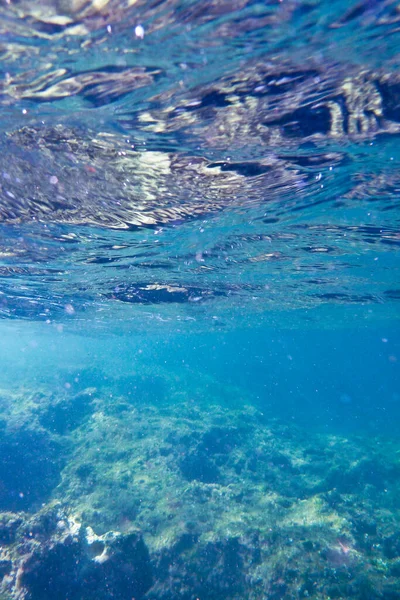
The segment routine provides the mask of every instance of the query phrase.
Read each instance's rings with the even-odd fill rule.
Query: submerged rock
[[[34,600],[43,600],[53,598],[60,600],[91,600],[115,598],[122,600],[141,599],[152,584],[152,574],[149,553],[141,535],[138,531],[131,531],[126,533],[110,532],[100,536],[96,535],[90,527],[86,528],[72,518],[59,506],[52,506],[45,509],[31,519],[26,519],[19,532],[11,554],[13,560],[5,561],[0,566],[4,566],[3,590],[14,598]]]
[[[193,402],[155,405],[123,400],[124,396],[96,393],[95,402],[86,390],[74,398],[86,399],[94,412],[56,436],[69,441],[71,449],[59,483],[49,494],[53,498],[62,498],[62,504],[54,501],[32,514],[5,512],[0,515],[0,594],[10,600],[83,600],[130,599],[157,600],[243,600],[338,597],[365,600],[368,589],[368,598],[393,597],[399,578],[399,539],[394,509],[398,504],[397,462],[391,446],[365,439],[346,439],[331,435],[313,435],[292,425],[278,423],[248,406],[235,410]],[[59,398],[42,399],[38,419],[47,414],[47,409],[67,401],[61,393]],[[31,479],[32,490],[41,483],[38,473]],[[351,484],[350,474],[362,473]],[[337,475],[340,471],[346,475],[344,483]],[[51,418],[47,424],[51,433],[54,427]],[[383,479],[374,479],[378,471]]]

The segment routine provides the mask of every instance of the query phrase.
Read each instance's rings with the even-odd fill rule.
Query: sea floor
[[[400,599],[400,445],[393,440],[359,434],[349,435],[313,431],[273,417],[244,402],[232,408],[177,389],[173,404],[134,400],[135,393],[113,393],[112,384],[107,388],[88,387],[78,392],[19,389],[1,391],[0,494],[0,599],[63,600],[105,599],[148,600],[243,600],[308,598],[319,599]]]

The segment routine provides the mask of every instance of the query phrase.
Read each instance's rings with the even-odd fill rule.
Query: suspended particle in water
[[[64,306],[65,310],[65,312],[70,315],[73,315],[75,312],[75,310],[71,303]]]
[[[135,34],[137,38],[142,39],[144,38],[144,33],[145,35],[144,29],[142,25],[137,25],[135,28]]]

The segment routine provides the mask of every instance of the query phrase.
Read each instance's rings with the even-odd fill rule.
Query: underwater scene
[[[0,0],[0,600],[400,600],[400,2],[393,0]]]

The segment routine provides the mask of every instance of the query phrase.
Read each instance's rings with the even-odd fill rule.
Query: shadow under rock
[[[60,480],[60,473],[64,462],[63,453],[63,446],[58,442],[52,439],[45,430],[22,427],[9,431],[3,429],[1,433],[0,450],[0,511],[29,511],[47,500],[52,491],[58,484]]]

